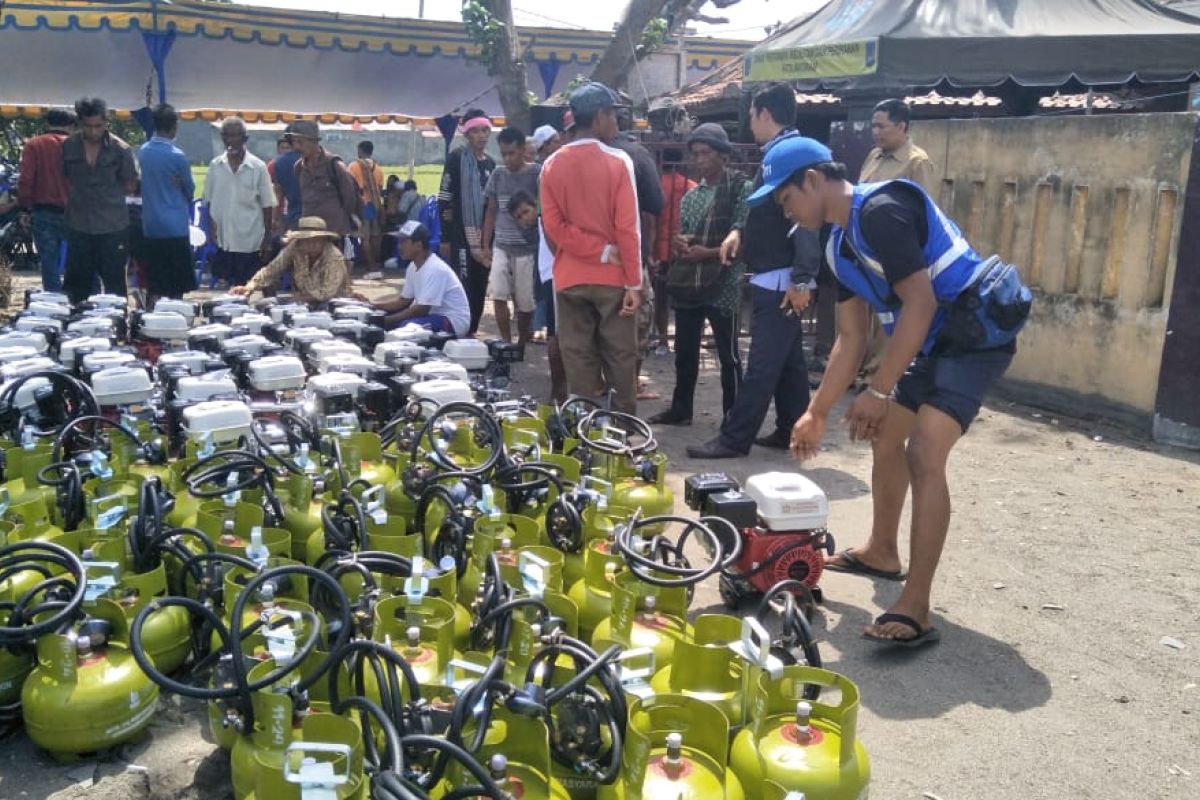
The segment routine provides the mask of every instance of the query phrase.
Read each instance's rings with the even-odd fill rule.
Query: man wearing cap
[[[673,261],[668,276],[678,283],[669,282],[666,289],[675,291],[672,301],[676,315],[676,384],[670,408],[649,418],[651,424],[687,425],[692,422],[694,392],[699,372],[701,341],[706,320],[712,329],[721,368],[722,402],[723,413],[728,413],[734,405],[742,375],[737,339],[737,310],[740,303],[742,264],[724,265],[720,259],[720,246],[733,226],[745,220],[751,181],[743,175],[726,167],[732,148],[726,130],[714,122],[698,125],[688,139],[688,146],[701,181],[682,198],[679,214],[680,230],[671,246]]]
[[[793,424],[809,403],[808,373],[802,343],[802,324],[797,312],[808,304],[819,268],[820,248],[816,232],[791,233],[791,225],[776,206],[767,205],[751,208],[744,221],[737,222],[721,247],[721,259],[728,264],[739,254],[750,275],[752,309],[751,340],[747,367],[735,403],[723,419],[719,436],[702,445],[687,447],[688,456],[699,459],[733,458],[747,455],[753,444],[776,449],[786,449]],[[794,90],[786,84],[775,84],[754,95],[750,116],[751,131],[766,153],[798,135],[794,128],[796,109]],[[775,430],[767,436],[756,438],[773,400],[775,405]],[[754,185],[761,185],[764,179],[761,169]]]
[[[277,201],[265,163],[247,149],[248,132],[244,121],[238,117],[229,117],[222,122],[220,133],[225,150],[211,162],[205,183],[204,197],[218,250],[211,264],[214,276],[233,285],[241,284],[257,272],[270,252],[273,211]]]
[[[328,152],[320,145],[321,137],[318,123],[312,120],[297,120],[291,124],[292,148],[301,155],[294,167],[300,190],[303,213],[309,217],[318,217],[324,220],[327,229],[341,238],[357,232],[361,221],[361,205],[358,187],[341,158]]]
[[[454,270],[430,249],[432,234],[424,224],[410,219],[397,232],[401,259],[409,261],[400,297],[394,300],[375,301],[375,305],[388,313],[386,327],[393,328],[412,323],[422,325],[436,332],[447,332],[461,337],[468,333],[471,322],[471,312],[466,293]]]
[[[468,333],[474,336],[483,313],[489,278],[490,261],[485,253],[482,235],[485,215],[485,189],[496,164],[485,151],[491,132],[491,125],[486,113],[479,109],[470,109],[459,123],[467,144],[451,151],[445,163],[438,202],[442,226],[442,255],[457,271],[470,303],[470,324]]]
[[[322,303],[338,297],[346,297],[352,295],[352,276],[336,241],[341,237],[327,229],[324,221],[318,217],[305,217],[298,220],[297,229],[283,236],[285,247],[271,262],[256,273],[245,284],[231,288],[231,294],[246,295],[277,285],[285,272],[291,272],[292,292],[300,302]]]
[[[277,231],[294,230],[303,214],[302,200],[299,179],[296,173],[296,165],[302,156],[292,145],[291,125],[289,125],[280,138],[277,147],[277,157],[268,164],[277,198],[277,204],[273,228]]]
[[[641,303],[642,248],[633,163],[624,152],[605,143],[617,136],[616,96],[607,86],[593,82],[574,90],[570,100],[577,136],[548,159],[542,171],[541,196],[545,234],[556,248],[553,275],[557,299],[557,331],[571,393],[591,397],[600,386],[614,391],[613,407],[621,412],[636,413],[638,348],[635,316]]]
[[[817,456],[829,413],[854,380],[867,343],[869,314],[874,312],[890,336],[870,385],[854,399],[844,417],[852,439],[872,442],[873,527],[865,545],[843,551],[826,562],[829,569],[903,581],[897,542],[900,517],[910,485],[912,490],[910,562],[905,588],[894,604],[863,632],[873,641],[914,646],[936,641],[938,633],[930,624],[930,592],[951,516],[946,471],[948,455],[978,413],[984,394],[1007,369],[1015,351],[1015,334],[1006,346],[978,350],[957,340],[945,310],[970,290],[985,263],[926,192],[915,182],[900,180],[855,187],[846,180],[845,166],[833,162],[829,149],[809,139],[796,138],[768,152],[764,166],[765,185],[749,199],[752,205],[776,201],[792,221],[812,231],[833,224],[825,256],[839,284],[838,333],[820,386],[791,434],[791,451],[799,459]]]
[[[552,125],[542,125],[534,131],[532,139],[537,155],[536,163],[541,164],[562,145],[562,139],[557,130]]]

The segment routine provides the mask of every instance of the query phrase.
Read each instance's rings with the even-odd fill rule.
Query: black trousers
[[[101,282],[106,293],[123,297],[127,296],[126,268],[128,257],[128,231],[100,234],[90,234],[68,229],[67,235],[68,253],[63,282],[63,287],[73,305],[80,303],[97,290]]]
[[[737,319],[735,312],[727,314],[712,306],[675,309],[675,356],[676,380],[671,409],[676,416],[689,419],[693,417],[693,403],[695,387],[698,379],[702,337],[706,320],[712,328],[721,369],[722,403],[723,414],[728,414],[734,406],[742,379],[742,367],[736,339]]]
[[[455,262],[453,266],[458,274],[469,303],[471,323],[468,334],[473,336],[477,332],[484,309],[490,273],[488,268],[474,259],[467,247],[456,247],[454,251]]]
[[[799,315],[788,317],[780,306],[786,293],[751,286],[753,315],[751,322],[751,342],[747,369],[736,402],[722,425],[720,440],[724,446],[742,453],[749,451],[774,398],[776,412],[776,430],[789,433],[795,422],[808,407],[810,396],[806,361],[802,346],[802,324]]]

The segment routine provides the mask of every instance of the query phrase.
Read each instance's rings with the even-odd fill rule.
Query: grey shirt
[[[508,210],[508,204],[511,197],[519,191],[524,191],[537,203],[538,195],[538,184],[541,168],[541,164],[525,164],[520,172],[514,173],[502,166],[493,171],[484,190],[485,200],[495,200],[497,205],[493,246],[513,255],[533,255],[537,247],[537,234],[536,227],[527,231],[519,226]]]
[[[120,138],[105,132],[94,166],[87,161],[82,133],[71,134],[63,143],[63,169],[69,185],[69,193],[66,211],[66,221],[68,229],[87,234],[106,234],[126,231],[130,223],[126,200],[126,185],[137,181],[139,173],[132,148]]]

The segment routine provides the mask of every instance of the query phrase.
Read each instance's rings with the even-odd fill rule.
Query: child
[[[508,301],[512,301],[516,315],[519,343],[526,344],[531,338],[534,303],[533,294],[537,240],[534,228],[522,229],[505,210],[513,195],[522,191],[533,197],[537,196],[540,165],[525,162],[525,134],[517,128],[503,129],[498,137],[503,166],[492,173],[484,190],[486,209],[482,233],[483,263],[490,267],[489,287],[501,340],[512,341],[512,327]]]
[[[545,236],[540,223],[536,202],[530,194],[524,191],[516,191],[509,200],[507,210],[516,224],[525,230],[537,229],[540,238],[536,272],[538,294],[549,299],[546,308],[547,349],[550,369],[552,399],[558,403],[565,402],[567,395],[565,371],[555,329],[555,307],[552,277],[553,261],[553,246]]]

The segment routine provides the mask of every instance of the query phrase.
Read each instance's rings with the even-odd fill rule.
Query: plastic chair
[[[203,285],[201,279],[205,271],[209,266],[209,261],[216,252],[217,248],[209,235],[211,227],[208,207],[200,199],[193,202],[192,213],[193,225],[198,228],[204,235],[204,243],[198,246],[193,246],[193,251],[195,258],[195,273],[197,286]],[[214,289],[216,282],[216,278],[209,269],[209,276],[208,289]]]

